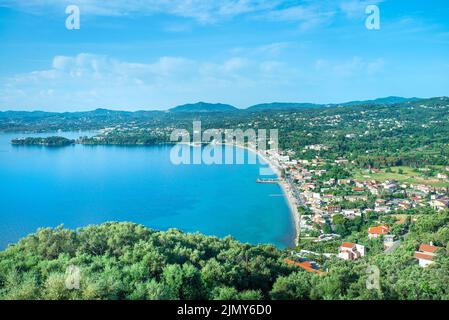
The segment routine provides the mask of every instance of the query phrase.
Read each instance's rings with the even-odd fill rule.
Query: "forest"
[[[398,249],[389,255],[375,249],[380,239],[369,240],[373,252],[360,261],[345,261],[334,258],[323,260],[322,274],[310,273],[300,268],[286,264],[284,260],[291,255],[288,250],[279,250],[270,245],[254,246],[238,242],[229,237],[223,239],[197,234],[186,234],[174,229],[163,232],[151,230],[143,226],[130,223],[108,223],[71,230],[60,227],[54,229],[46,228],[24,238],[0,253],[0,299],[41,299],[52,300],[87,299],[198,300],[202,299],[225,300],[311,299],[315,300],[418,299],[449,300],[449,211],[444,211],[423,216],[411,225],[410,232]],[[412,254],[420,244],[431,240],[442,248],[432,267],[421,268]],[[80,269],[79,289],[68,289],[66,283],[67,271],[72,265]],[[370,274],[367,270],[373,265],[380,270],[380,287],[374,290],[367,287],[366,283]]]

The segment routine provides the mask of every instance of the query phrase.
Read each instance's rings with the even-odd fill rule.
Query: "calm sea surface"
[[[12,146],[9,141],[13,138],[28,136],[24,134],[0,134],[0,245],[1,249],[41,227],[54,227],[64,223],[64,227],[73,228],[110,221],[131,221],[159,230],[177,228],[187,232],[197,232],[222,237],[230,235],[241,241],[255,244],[270,243],[280,247],[292,246],[294,228],[287,203],[278,185],[256,184],[260,167],[266,167],[264,163],[239,165],[174,165],[170,160],[171,146],[143,147],[93,146],[78,145],[60,148]],[[75,138],[86,133],[59,133],[62,137]],[[221,147],[225,153],[233,147]]]

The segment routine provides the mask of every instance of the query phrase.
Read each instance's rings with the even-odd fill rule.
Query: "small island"
[[[31,137],[14,139],[11,141],[12,145],[31,146],[40,146],[57,147],[61,147],[71,145],[75,143],[75,140],[68,139],[64,137],[54,136],[50,137]]]

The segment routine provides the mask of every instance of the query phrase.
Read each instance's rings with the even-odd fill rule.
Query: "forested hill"
[[[377,112],[376,117],[390,117],[401,121],[403,114],[419,114],[418,123],[429,121],[431,117],[441,118],[446,110],[439,108],[449,103],[449,98],[415,99],[409,99],[392,97],[370,101],[361,101],[338,104],[321,105],[308,103],[272,103],[256,105],[247,109],[238,109],[230,105],[203,103],[189,104],[176,107],[168,111],[137,111],[133,112],[102,109],[83,112],[65,112],[61,113],[36,111],[32,112],[18,111],[0,111],[0,132],[39,132],[91,130],[96,130],[111,127],[129,125],[148,128],[177,127],[184,122],[192,124],[192,120],[200,119],[217,128],[225,126],[248,122],[260,122],[259,118],[270,119],[274,116],[288,117],[285,113],[294,114],[299,121],[298,125],[309,123],[318,117],[344,116],[353,113],[358,113],[364,109],[372,114]],[[217,113],[221,114],[217,118]]]
[[[90,226],[74,231],[61,228],[40,230],[0,253],[0,299],[244,299],[449,299],[449,259],[445,248],[438,256],[434,265],[427,268],[419,267],[413,253],[420,243],[433,241],[442,247],[448,246],[449,236],[449,213],[445,211],[420,217],[412,226],[410,234],[396,251],[388,255],[375,250],[366,258],[357,262],[332,259],[323,261],[321,269],[327,271],[320,276],[286,264],[284,258],[291,257],[290,252],[278,250],[271,246],[252,246],[240,243],[230,238],[221,239],[195,234],[185,234],[175,230],[159,232],[131,223],[108,223],[97,226]],[[367,268],[374,265],[381,271],[381,290],[370,290],[366,288]],[[67,270],[71,265],[80,269],[80,287],[76,290],[66,289]],[[373,239],[373,248],[380,243],[377,239]]]
[[[174,108],[170,109],[170,112],[186,112],[195,113],[216,112],[233,112],[238,111],[240,110],[235,107],[227,104],[214,104],[202,102],[198,102],[200,103],[182,105]]]

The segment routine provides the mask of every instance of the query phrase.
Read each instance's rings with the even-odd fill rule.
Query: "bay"
[[[59,148],[32,146],[13,146],[9,143],[13,138],[31,136],[26,134],[1,133],[0,138],[0,245],[2,249],[41,227],[55,227],[62,224],[70,229],[110,221],[131,221],[159,230],[174,228],[187,232],[199,232],[220,237],[230,235],[238,240],[252,244],[267,243],[282,248],[293,245],[294,226],[288,205],[280,187],[272,184],[257,184],[256,179],[260,177],[259,169],[267,166],[259,159],[258,164],[228,165],[174,165],[170,159],[171,146],[91,146],[77,145]],[[73,138],[92,133],[74,132],[68,133],[30,135],[37,136],[59,135],[69,138]],[[216,146],[226,152],[231,146]],[[244,150],[246,158],[250,151]]]

